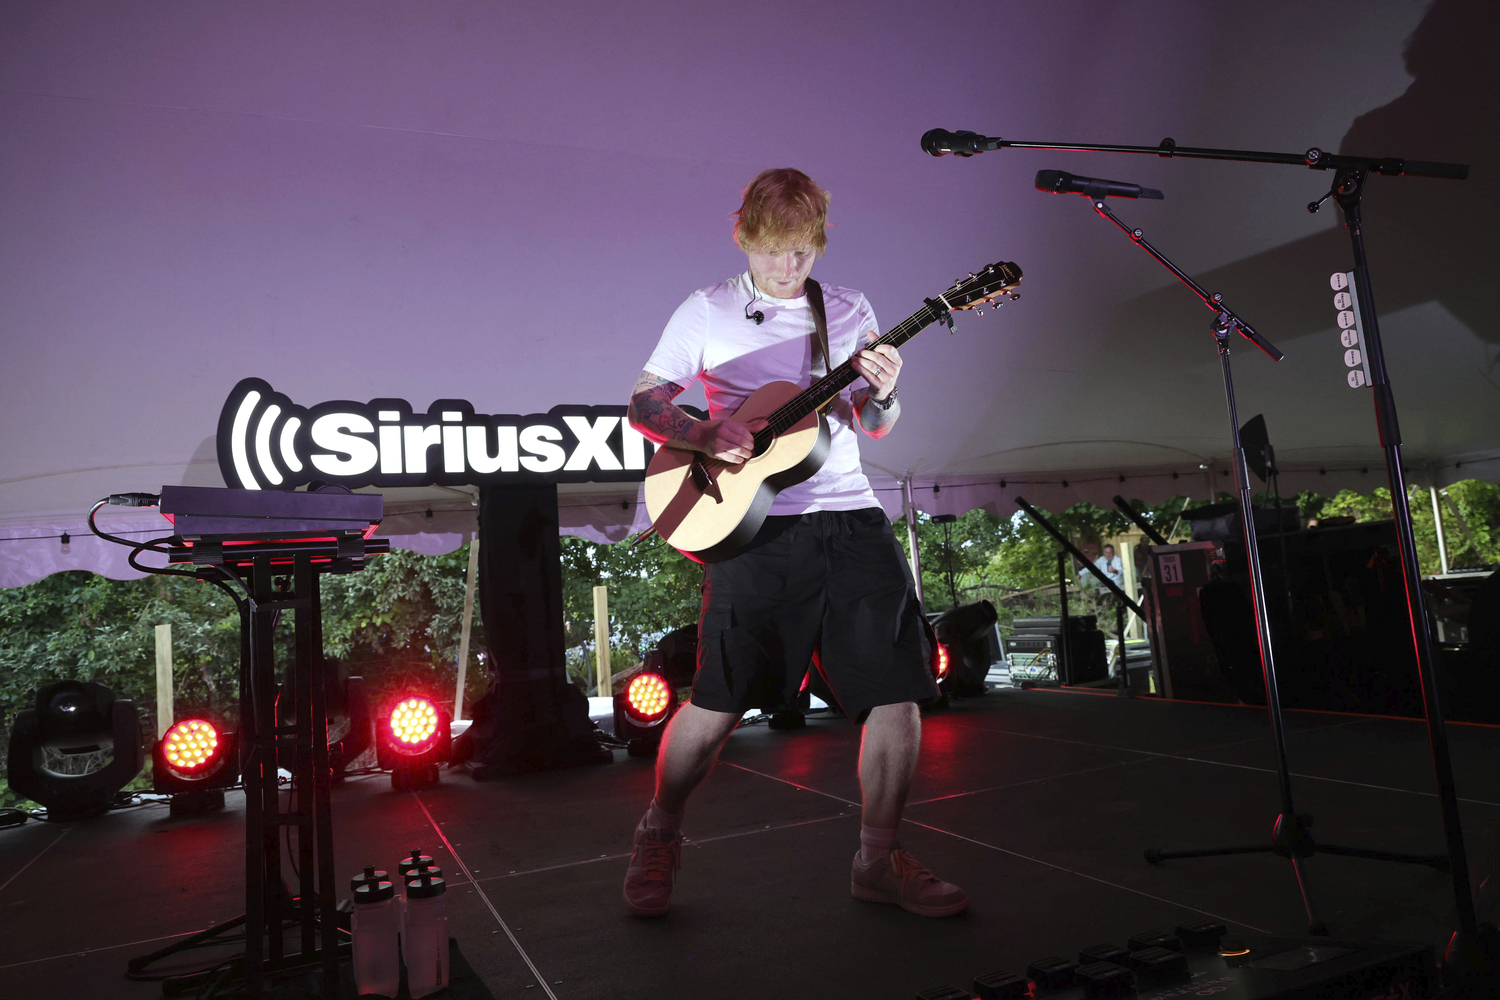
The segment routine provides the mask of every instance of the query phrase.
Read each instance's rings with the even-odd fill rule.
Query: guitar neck
[[[824,407],[860,375],[853,367],[851,358],[782,406],[768,417],[768,426],[756,434],[757,446],[761,445],[795,425],[809,414]],[[941,313],[925,303],[919,310],[867,346],[888,345],[899,348],[928,326],[940,319]],[[761,435],[765,435],[766,442],[760,441]]]

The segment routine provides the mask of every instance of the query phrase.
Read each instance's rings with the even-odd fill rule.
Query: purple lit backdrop
[[[538,412],[560,402],[623,402],[665,319],[688,292],[741,270],[728,219],[742,184],[764,166],[799,165],[833,192],[831,245],[818,276],[866,291],[887,326],[959,275],[996,259],[1015,259],[1027,272],[1020,303],[912,342],[902,386],[903,427],[863,451],[879,487],[913,474],[923,509],[1007,508],[997,477],[1051,473],[1025,492],[1052,506],[1116,491],[1118,484],[1056,486],[1067,471],[1192,472],[1193,481],[1139,478],[1122,491],[1146,499],[1206,487],[1199,463],[1222,467],[1228,444],[1207,312],[1078,200],[1034,193],[1031,176],[1046,166],[1162,187],[1165,203],[1121,203],[1119,214],[1227,298],[1289,354],[1280,367],[1251,352],[1236,353],[1244,416],[1264,411],[1282,459],[1302,471],[1286,487],[1382,484],[1368,394],[1345,388],[1326,275],[1350,265],[1334,213],[1306,214],[1328,177],[1291,168],[1008,151],[969,160],[923,156],[916,139],[934,125],[1025,138],[1297,149],[1365,138],[1352,152],[1476,162],[1470,183],[1375,179],[1367,204],[1375,278],[1411,458],[1449,479],[1500,472],[1498,325],[1477,299],[1496,254],[1480,240],[1494,210],[1475,206],[1495,146],[1494,97],[1465,46],[1492,35],[1493,4],[1386,0],[1333,32],[1307,3],[1167,4],[677,4],[297,3],[8,5],[0,15],[0,218],[0,336],[4,336],[0,534],[56,534],[105,492],[219,481],[210,437],[226,392],[241,376],[259,375],[295,400],[465,397],[485,412]],[[0,552],[1,584],[98,557],[63,561],[12,542]],[[1402,47],[1421,22],[1438,57],[1409,74]],[[619,524],[618,503],[573,518]]]

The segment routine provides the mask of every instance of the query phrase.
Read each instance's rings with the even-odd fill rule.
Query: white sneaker
[[[894,845],[889,855],[867,864],[861,862],[859,852],[855,856],[851,873],[851,894],[858,899],[897,905],[914,914],[932,917],[945,917],[959,913],[969,905],[968,895],[958,886],[942,881],[903,850],[898,843]]]
[[[623,895],[627,906],[635,913],[642,916],[661,916],[669,909],[675,871],[680,867],[682,839],[680,832],[667,837],[660,830],[637,825],[634,838],[634,850],[624,880]]]

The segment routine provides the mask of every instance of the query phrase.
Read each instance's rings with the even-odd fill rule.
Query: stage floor
[[[333,793],[340,880],[370,862],[389,869],[413,846],[435,855],[450,879],[450,932],[498,998],[879,997],[908,1000],[919,990],[999,970],[1024,972],[1027,962],[1209,914],[1245,931],[1302,933],[1305,923],[1289,863],[1265,854],[1144,864],[1142,849],[1259,842],[1268,837],[1278,804],[1265,710],[1076,692],[1004,690],[925,716],[922,757],[901,839],[918,859],[971,893],[968,913],[936,921],[849,898],[848,869],[858,841],[857,727],[814,716],[805,730],[784,733],[753,725],[737,731],[688,813],[683,864],[671,914],[655,921],[631,917],[619,896],[631,830],[651,795],[652,763],[616,754],[616,763],[478,784],[459,771],[421,793],[393,793],[384,774],[350,779]],[[151,997],[160,987],[123,979],[126,959],[242,912],[242,799],[233,794],[224,813],[173,821],[163,805],[147,805],[77,824],[29,823],[0,835],[0,997]],[[1315,834],[1333,843],[1440,854],[1443,840],[1423,722],[1291,711],[1286,723],[1298,810],[1316,815]],[[1448,877],[1426,868],[1320,855],[1306,865],[1313,897],[1334,934],[1345,939],[1441,942],[1455,923]],[[1500,816],[1500,729],[1458,724],[1449,730],[1470,851],[1492,857]],[[187,966],[211,964],[212,953],[194,952]]]

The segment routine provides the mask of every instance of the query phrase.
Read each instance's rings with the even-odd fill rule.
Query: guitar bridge
[[[701,456],[695,456],[690,469],[690,475],[694,484],[704,494],[711,497],[717,503],[722,503],[723,499],[714,477],[703,460]]]

